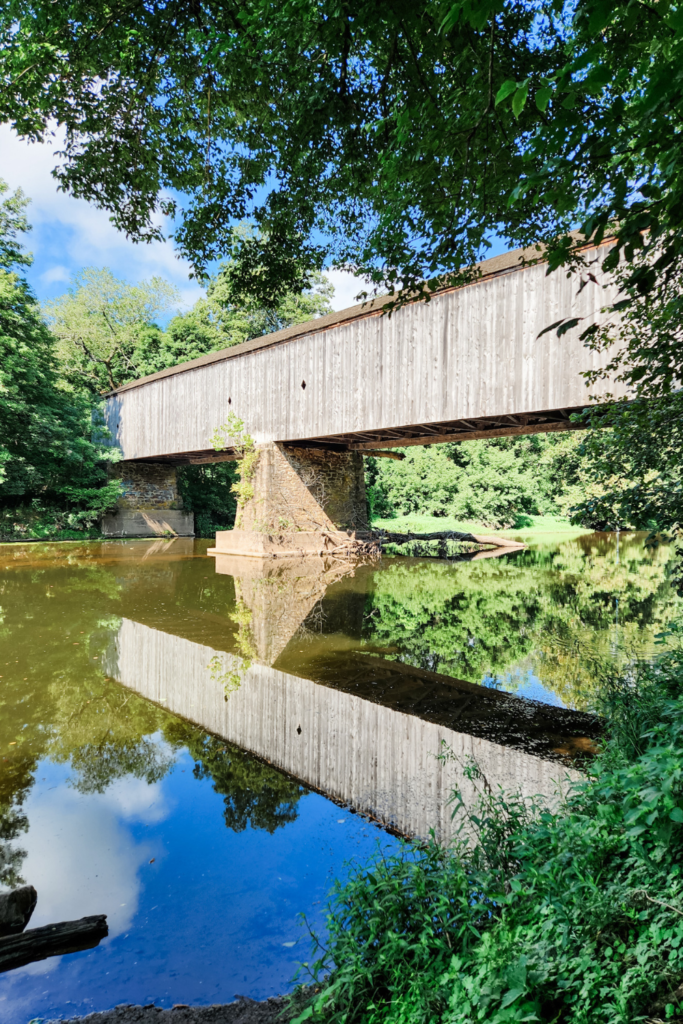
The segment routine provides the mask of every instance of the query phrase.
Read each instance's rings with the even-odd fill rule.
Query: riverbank
[[[315,1024],[508,1024],[524,1022],[578,1024],[683,1022],[683,627],[672,629],[677,647],[649,665],[632,665],[627,675],[605,679],[600,710],[607,715],[608,738],[601,752],[587,767],[587,779],[574,783],[566,802],[553,812],[508,793],[494,791],[475,762],[465,767],[465,774],[479,784],[480,808],[466,808],[455,798],[454,809],[462,811],[463,841],[446,851],[432,843],[371,861],[335,887],[328,918],[328,934],[313,969],[320,971],[320,990],[299,1019]]]
[[[191,1006],[177,1005],[170,1010],[152,1005],[121,1005],[106,1011],[98,1012],[68,1020],[41,1020],[41,1024],[287,1024],[294,1014],[285,1011],[286,1003],[285,997],[272,997],[263,1001],[256,1001],[243,997],[232,1003],[207,1006]]]

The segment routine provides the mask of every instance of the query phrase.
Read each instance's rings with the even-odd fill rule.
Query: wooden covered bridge
[[[403,446],[570,429],[570,415],[589,404],[583,373],[604,364],[606,356],[587,350],[578,336],[614,297],[614,285],[598,274],[582,288],[578,279],[559,271],[548,276],[544,263],[525,264],[539,253],[516,251],[480,264],[480,276],[471,284],[434,293],[430,302],[413,302],[386,315],[387,298],[381,298],[193,360],[123,386],[106,398],[106,420],[114,443],[121,450],[124,491],[121,510],[104,524],[109,534],[192,532],[188,515],[179,510],[174,478],[176,465],[235,458],[230,445],[220,454],[210,446],[213,433],[233,411],[262,450],[255,479],[256,498],[242,512],[241,533],[258,534],[367,530],[361,454]],[[582,318],[579,326],[558,339],[556,332],[540,333],[552,323],[568,316]],[[606,380],[590,390],[596,399],[619,388]],[[589,251],[599,268],[603,251]],[[243,537],[235,550],[245,550]]]

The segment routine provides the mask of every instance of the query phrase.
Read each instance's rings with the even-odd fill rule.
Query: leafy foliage
[[[238,477],[238,471],[235,461],[211,464],[179,467],[177,471],[178,486],[185,510],[195,513],[195,535],[199,537],[212,537],[216,531],[233,528],[237,507],[236,499],[233,489]]]
[[[201,273],[208,260],[235,250],[234,224],[252,217],[261,233],[238,238],[241,283],[264,302],[301,284],[300,265],[315,267],[330,253],[389,284],[423,288],[425,281],[472,264],[492,231],[519,242],[548,241],[553,265],[574,258],[567,230],[582,222],[583,237],[598,238],[618,223],[618,250],[630,263],[646,229],[662,252],[656,275],[679,257],[681,204],[679,95],[683,22],[677,0],[652,7],[627,1],[566,3],[436,0],[380,6],[369,2],[270,5],[260,0],[228,7],[206,0],[191,8],[174,0],[133,9],[120,0],[104,10],[80,0],[69,0],[57,14],[45,3],[7,5],[2,22],[3,117],[29,138],[42,138],[53,120],[66,128],[64,161],[56,173],[64,187],[110,210],[116,225],[137,239],[160,237],[157,210],[179,216],[176,240]],[[646,284],[649,272],[641,266],[635,279]]]
[[[151,326],[158,314],[163,314],[177,298],[176,289],[159,277],[133,286],[117,279],[109,269],[88,268],[74,278],[72,286],[65,295],[45,305],[45,315],[53,334],[59,339],[57,349],[63,375],[74,387],[85,387],[94,394],[112,390],[139,375],[136,356],[141,329]],[[142,330],[143,343],[150,337]]]
[[[158,210],[179,216],[175,239],[199,271],[234,245],[232,225],[251,218],[261,230],[257,238],[241,238],[242,279],[263,304],[300,282],[300,265],[320,269],[330,239],[339,260],[374,266],[377,251],[390,276],[419,281],[445,263],[450,267],[469,264],[492,220],[480,217],[487,202],[492,210],[519,180],[523,160],[516,144],[513,114],[492,104],[496,88],[508,78],[523,80],[534,65],[543,73],[552,73],[554,57],[528,41],[536,23],[534,4],[487,4],[481,13],[466,15],[446,33],[440,28],[452,5],[444,1],[381,7],[363,0],[348,7],[291,3],[273,7],[259,1],[226,7],[207,1],[194,10],[173,0],[134,12],[120,1],[106,12],[73,0],[55,16],[12,4],[1,24],[4,57],[0,69],[11,101],[1,105],[0,114],[28,137],[41,138],[51,118],[66,127],[65,162],[58,173],[64,187],[109,209],[116,225],[136,239],[159,237]],[[524,110],[523,124],[531,125],[539,117]],[[557,41],[548,40],[557,63]],[[316,242],[322,226],[326,244]]]
[[[520,438],[484,440],[430,447],[411,447],[404,449],[405,460],[369,460],[368,492],[372,515],[383,518],[418,513],[477,521],[494,528],[510,527],[523,514],[564,513],[578,491],[584,497],[588,488],[579,459],[580,438],[575,434],[556,435],[547,434]]]
[[[480,803],[462,827],[475,830],[475,842],[461,841],[450,851],[429,843],[356,869],[347,883],[335,885],[328,921],[330,938],[313,971],[331,970],[298,1020],[337,1022],[429,1022],[507,1024],[511,1022],[628,1022],[665,1011],[667,1018],[675,1016],[676,989],[683,973],[683,662],[679,649],[615,682],[601,709],[618,722],[586,781],[573,784],[569,796],[556,812],[492,790],[475,765],[466,771],[480,785]],[[630,741],[624,742],[624,721],[628,720]]]
[[[610,529],[627,523],[636,528],[680,534],[683,527],[683,395],[676,393],[662,398],[638,399],[631,403],[616,403],[589,416],[597,429],[588,432],[580,450],[585,475],[605,481],[602,488],[578,495],[572,513],[576,519],[603,523]]]
[[[237,508],[236,525],[239,529],[242,510],[247,502],[254,497],[254,488],[253,481],[260,455],[252,436],[246,432],[244,422],[233,413],[229,412],[226,422],[216,428],[211,439],[212,446],[218,453],[230,447],[239,459],[239,478],[233,485]]]
[[[81,396],[68,392],[61,386],[53,338],[42,320],[38,306],[25,281],[10,265],[0,266],[0,500],[5,507],[2,524],[3,532],[10,536],[33,519],[52,519],[56,528],[84,529],[117,501],[118,484],[106,482],[105,464],[112,452],[92,440],[93,426],[90,404]],[[4,252],[7,260],[26,264],[28,257],[19,253],[17,235],[26,227],[23,211],[27,201],[16,195],[3,203],[0,225],[4,232]]]

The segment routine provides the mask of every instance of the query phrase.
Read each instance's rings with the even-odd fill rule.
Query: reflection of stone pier
[[[462,777],[462,765],[475,758],[490,785],[552,800],[575,772],[558,763],[515,748],[401,711],[327,685],[322,685],[264,665],[254,664],[242,675],[240,687],[226,699],[217,663],[226,674],[240,668],[239,658],[124,618],[119,631],[109,673],[120,682],[153,701],[262,758],[344,805],[349,805],[406,834],[426,836],[431,828],[444,839],[452,832],[448,799],[455,785],[460,787],[467,803],[472,804],[476,796],[474,784]],[[458,760],[441,762],[435,758],[445,744]]]
[[[334,558],[323,560],[319,558],[292,558],[273,560],[263,560],[220,554],[216,554],[216,572],[234,577],[236,600],[248,610],[250,617],[249,627],[258,660],[269,665],[273,664],[296,632],[323,599],[329,586],[353,572],[353,565]]]

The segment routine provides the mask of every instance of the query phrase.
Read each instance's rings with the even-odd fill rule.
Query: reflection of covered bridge
[[[209,439],[232,410],[259,444],[278,446],[279,452],[316,448],[343,455],[346,468],[362,464],[347,453],[407,445],[568,429],[570,413],[586,405],[587,393],[581,372],[599,367],[605,357],[585,349],[578,336],[613,296],[613,289],[592,281],[579,291],[579,281],[560,272],[548,276],[544,265],[521,266],[519,251],[484,262],[474,284],[436,293],[429,303],[414,302],[387,316],[381,314],[386,298],[358,306],[185,363],[120,388],[107,399],[107,424],[125,461],[177,464],[217,460]],[[582,318],[580,326],[559,339],[554,331],[538,336],[548,325],[570,315]],[[596,396],[616,389],[612,382],[593,387]],[[131,483],[129,504],[139,501],[138,486]],[[334,522],[338,529],[363,524]],[[276,468],[267,472],[270,487]]]

